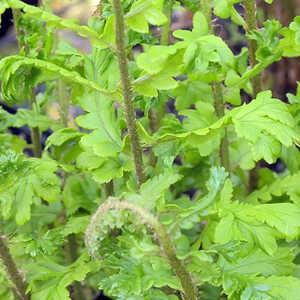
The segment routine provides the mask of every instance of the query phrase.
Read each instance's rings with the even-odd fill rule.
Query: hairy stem
[[[213,84],[213,92],[215,103],[215,108],[218,119],[223,117],[225,113],[224,108],[224,101],[223,97],[222,84],[218,82]],[[221,141],[219,151],[220,162],[223,167],[224,167],[226,171],[230,171],[230,163],[229,146],[227,132],[226,127],[225,130],[224,136]]]
[[[138,205],[127,201],[123,201],[112,199],[108,199],[100,206],[95,214],[92,218],[91,222],[87,228],[85,241],[86,245],[89,250],[93,249],[91,254],[92,256],[95,248],[93,243],[98,243],[97,235],[94,233],[98,231],[97,227],[102,225],[100,218],[112,210],[128,210],[138,216],[142,223],[150,225],[157,234],[159,243],[162,248],[163,252],[167,259],[175,274],[179,279],[183,289],[182,296],[184,300],[199,300],[196,286],[193,281],[191,275],[185,267],[183,262],[177,258],[175,247],[163,224],[160,223],[155,216]]]
[[[59,107],[59,111],[61,124],[65,127],[68,127],[69,106],[69,97],[66,84],[61,80],[57,80],[57,92]]]
[[[244,0],[245,14],[245,20],[247,24],[248,33],[253,30],[257,29],[256,8],[256,0]],[[257,188],[258,184],[258,172],[259,168],[257,163],[255,168],[249,172],[248,184],[247,188],[247,192],[250,193]],[[254,67],[257,63],[255,54],[257,50],[257,44],[255,40],[248,39],[249,59],[251,68],[255,68]],[[261,81],[261,73],[251,79],[253,90],[253,98],[255,99],[257,94],[262,90]]]
[[[222,87],[222,82],[214,82],[212,85],[214,100],[215,111],[218,118],[221,118],[225,115],[224,102]],[[219,151],[220,164],[224,167],[226,171],[230,172],[230,163],[229,144],[228,139],[227,130],[225,127],[225,132],[224,136],[221,141]],[[214,29],[212,25],[211,15],[212,13],[210,4],[208,0],[201,0],[201,9],[207,21],[210,34],[214,34]]]
[[[163,25],[162,30],[161,38],[160,43],[162,45],[169,45],[171,26],[172,18],[173,0],[166,0],[165,10],[165,14],[167,18],[167,22]]]
[[[42,156],[42,152],[41,137],[40,131],[38,127],[35,127],[31,128],[31,136],[33,147],[33,151],[34,157],[40,158]],[[32,88],[32,92],[30,102],[30,106],[31,110],[33,110],[35,109],[36,101],[35,90],[36,89]]]
[[[11,254],[7,245],[5,236],[1,235],[0,236],[0,257],[8,275],[10,279],[14,285],[14,291],[15,295],[17,295],[19,299],[25,300],[29,300],[30,298],[30,294],[26,295],[26,287],[27,285],[21,274],[18,269],[14,260]]]
[[[139,137],[137,132],[135,111],[132,103],[133,99],[133,93],[129,75],[127,58],[126,54],[125,43],[125,31],[124,18],[123,11],[121,5],[120,0],[113,0],[113,6],[115,14],[116,20],[116,39],[117,55],[123,91],[124,105],[125,115],[129,133],[130,138],[133,157],[138,184],[139,188],[145,181],[147,179],[145,178],[142,155],[142,148],[140,144]]]
[[[158,114],[157,110],[153,109],[150,109],[148,116],[149,120],[149,125],[150,131],[152,134],[156,132],[159,126]],[[154,154],[153,149],[151,149],[149,157],[149,165],[153,167],[155,167],[155,166],[157,162],[157,158]]]

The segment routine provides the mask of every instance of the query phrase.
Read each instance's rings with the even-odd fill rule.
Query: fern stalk
[[[221,141],[219,149],[220,164],[224,167],[226,171],[230,172],[231,167],[230,163],[229,146],[227,131],[227,127],[223,130],[225,131],[224,136]],[[212,84],[213,92],[215,104],[215,110],[218,118],[222,118],[225,114],[224,107],[224,103],[222,87],[222,83],[218,82]]]
[[[41,139],[40,129],[38,127],[35,127],[31,128],[31,136],[33,147],[33,151],[34,157],[41,158],[42,154],[42,150]],[[36,102],[35,90],[33,87],[32,89],[30,102],[30,106],[31,110],[34,110],[37,103]]]
[[[218,118],[222,118],[225,115],[224,102],[222,84],[221,82],[214,82],[212,85],[214,101],[215,111]],[[230,172],[230,166],[231,168],[230,162],[229,145],[227,132],[227,128],[225,128],[224,136],[221,141],[219,149],[219,153],[220,165],[224,167],[226,171]],[[209,0],[200,0],[201,10],[205,17],[207,21],[209,32],[210,34],[214,34],[214,29],[212,25],[212,21],[211,17],[212,13],[210,4]]]
[[[146,179],[145,177],[142,156],[142,148],[140,144],[139,137],[137,132],[135,111],[133,105],[133,93],[129,75],[127,58],[126,54],[125,43],[125,32],[124,17],[123,10],[121,6],[120,0],[113,0],[113,8],[115,13],[116,21],[116,37],[117,57],[121,76],[121,80],[123,91],[124,105],[125,115],[129,133],[130,138],[133,157],[134,165],[139,187],[144,183]]]
[[[245,16],[245,20],[247,25],[248,33],[257,28],[256,9],[256,0],[244,0]],[[250,193],[257,188],[258,184],[258,173],[259,167],[257,163],[254,169],[250,170],[249,175],[248,181],[247,192]],[[254,40],[248,39],[249,57],[250,65],[252,69],[257,63],[255,53],[257,50],[257,42]],[[257,94],[262,90],[261,77],[261,73],[251,79],[253,90],[253,98],[255,99]]]
[[[14,286],[14,291],[15,295],[17,295],[19,299],[24,300],[29,300],[30,298],[30,294],[26,295],[26,289],[27,283],[26,283],[17,267],[17,266],[8,248],[5,236],[1,235],[0,236],[0,257],[9,277],[12,282]]]
[[[166,0],[166,2],[165,11],[164,11],[167,18],[167,22],[163,25],[162,30],[161,38],[160,43],[162,45],[169,45],[171,27],[172,19],[172,13],[174,1],[172,0]]]
[[[245,14],[245,20],[247,25],[248,31],[248,33],[253,30],[257,29],[256,8],[256,1],[254,0],[245,0],[244,2]],[[252,69],[257,63],[258,63],[256,59],[255,53],[257,50],[257,43],[255,40],[249,39],[248,40],[249,55],[250,65]],[[253,93],[254,99],[258,93],[262,90],[261,81],[261,73],[260,73],[251,80],[253,88]]]

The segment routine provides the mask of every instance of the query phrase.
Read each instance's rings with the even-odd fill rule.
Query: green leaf
[[[187,46],[183,59],[184,66],[187,73],[196,76],[202,76],[202,78],[209,82],[221,80],[224,76],[228,69],[233,67],[234,63],[234,55],[226,44],[221,38],[211,35],[206,35],[193,40],[185,39],[186,46]]]
[[[38,68],[46,71],[50,73],[51,75],[50,79],[53,80],[59,76],[68,82],[72,83],[72,84],[76,83],[90,89],[98,92],[110,98],[113,94],[109,92],[102,88],[96,83],[90,80],[85,79],[78,73],[74,71],[70,71],[52,63],[38,59],[27,58],[22,56],[10,56],[5,58],[0,61],[0,67],[2,83],[2,95],[9,103],[14,104],[18,101],[23,101],[28,100],[20,95],[20,90],[19,81],[15,79],[19,76],[17,73],[20,68],[24,66],[34,66]]]
[[[258,47],[258,48],[256,52],[256,57],[259,62],[262,62],[270,57],[275,56],[273,55],[278,55],[278,58],[282,57],[281,56],[281,50],[278,46],[280,41],[278,35],[279,32],[282,26],[281,25],[279,21],[273,20],[266,20],[268,21],[264,22],[264,27],[258,30],[253,31],[248,35],[250,39],[253,39],[257,41]]]
[[[258,94],[256,100],[247,105],[234,109],[231,113],[234,126],[239,138],[246,138],[252,145],[253,159],[265,159],[269,162],[273,162],[280,155],[280,147],[279,142],[288,147],[292,146],[293,143],[297,143],[299,140],[299,132],[297,131],[295,122],[289,112],[286,104],[277,99],[272,99],[270,90]]]
[[[59,180],[55,173],[57,169],[57,164],[55,161],[44,159],[26,158],[21,155],[16,155],[13,151],[8,151],[5,156],[0,156],[0,173],[1,179],[0,188],[2,215],[6,219],[14,215],[17,224],[22,225],[31,218],[31,207],[33,203],[40,203],[41,199],[50,202],[55,201],[60,193]]]
[[[279,48],[283,51],[283,56],[290,57],[296,57],[300,55],[300,32],[299,28],[300,20],[299,16],[298,16],[294,18],[294,22],[290,24],[289,28],[285,28],[280,31],[280,32],[284,37],[284,38],[280,40],[280,44]]]
[[[194,104],[199,101],[207,102],[209,103],[213,103],[213,100],[212,89],[210,85],[202,81],[198,80],[185,80],[187,81],[180,82],[178,83],[178,87],[172,91],[172,95],[177,98],[176,99],[175,106],[178,111],[189,108],[192,104]]]
[[[272,200],[272,196],[276,196],[279,197],[285,194],[287,194],[294,203],[299,204],[300,187],[298,183],[300,179],[300,172],[294,173],[296,174],[280,177],[275,180],[269,185],[264,186],[260,189],[255,191],[248,196],[249,201],[256,201],[258,198],[266,202]]]
[[[89,261],[88,253],[84,253],[76,262],[69,266],[63,266],[48,258],[39,259],[36,263],[32,263],[27,266],[28,272],[28,277],[30,282],[29,289],[32,292],[31,299],[35,300],[42,299],[48,300],[55,299],[67,300],[71,299],[67,288],[72,282],[84,280],[84,279],[89,272],[94,269],[93,265]]]
[[[245,256],[241,257],[234,257],[233,261],[229,261],[225,259],[221,259],[217,262],[219,266],[224,272],[237,273],[240,275],[246,275],[257,274],[262,275],[266,277],[273,275],[282,276],[291,275],[295,268],[293,261],[295,256],[292,250],[284,248],[280,248],[271,256],[259,249],[256,249]]]
[[[121,131],[115,113],[114,103],[101,95],[95,91],[96,92],[86,92],[83,98],[79,99],[80,106],[88,113],[86,115],[80,116],[75,120],[79,126],[90,130],[93,129],[92,133],[84,135],[80,140],[80,144],[84,149],[91,150],[100,157],[115,157],[121,150]],[[107,50],[103,50],[95,49],[90,58],[86,58],[85,63],[85,73],[87,78],[108,89],[115,89],[119,82],[119,72],[115,72],[117,68],[117,63],[112,54],[112,53]]]
[[[88,211],[92,211],[96,206],[98,191],[97,184],[86,176],[72,175],[67,177],[65,187],[63,193],[63,201],[65,205],[68,215],[73,215],[80,207]]]
[[[289,28],[293,31],[295,32],[295,40],[296,44],[300,45],[300,16],[296,16],[294,19],[294,21],[290,24]]]
[[[73,141],[81,137],[82,137],[83,134],[79,132],[76,129],[72,128],[64,128],[57,130],[48,137],[46,142],[47,148],[51,146],[51,145],[60,146],[64,144],[65,142],[69,141]]]
[[[270,276],[272,277],[264,278],[258,278],[254,280],[258,287],[258,285],[267,287],[268,289],[266,290],[261,292],[261,294],[265,294],[270,299],[279,299],[292,300],[297,298],[299,294],[300,290],[299,286],[300,280],[297,278],[289,276]]]
[[[133,164],[132,160],[128,157],[124,155],[120,155],[119,157],[112,157],[114,158],[106,157],[100,157],[100,156],[88,151],[89,152],[84,152],[79,155],[77,159],[77,167],[81,169],[86,172],[91,174],[94,180],[100,183],[106,183],[110,181],[115,178],[119,178],[122,177],[124,172],[133,170]]]
[[[72,234],[84,233],[90,221],[90,216],[80,216],[78,217],[71,217],[67,222],[64,227],[62,231],[62,234],[65,236]]]
[[[137,59],[137,66],[143,70],[142,76],[136,79],[133,83],[134,89],[139,93],[145,96],[155,97],[159,96],[157,90],[168,90],[177,87],[178,82],[172,78],[180,74],[180,69],[182,61],[182,53],[181,49],[176,46],[152,46],[146,52],[139,55]]]
[[[294,204],[286,203],[277,203],[273,204],[262,204],[252,207],[247,208],[247,215],[253,216],[258,220],[267,224],[272,227],[276,229],[287,238],[292,239],[296,237],[299,233],[300,222],[298,216],[300,212],[300,208]]]
[[[195,202],[180,210],[178,215],[173,216],[175,217],[173,227],[175,223],[176,224],[184,229],[191,229],[194,225],[194,224],[199,222],[201,216],[205,216],[213,204],[217,201],[221,191],[224,185],[226,178],[228,175],[223,167],[214,167],[210,169],[210,175],[209,179],[206,183],[206,185],[208,192],[205,196],[197,198]]]
[[[125,16],[126,23],[131,29],[141,33],[148,33],[148,23],[150,24],[159,26],[164,24],[167,20],[166,16],[162,12],[164,0],[139,0],[134,2],[129,11]]]
[[[193,33],[198,36],[207,35],[208,33],[208,24],[206,19],[203,13],[199,11],[195,13],[193,19]]]
[[[24,153],[23,152],[24,148],[26,148],[27,144],[25,140],[14,135],[10,134],[0,134],[0,153],[3,154],[7,153],[8,150],[12,150],[18,154]]]
[[[142,201],[142,206],[150,210],[154,208],[155,207],[160,206],[162,205],[158,205],[157,200],[162,197],[164,193],[171,185],[175,183],[181,179],[181,175],[171,172],[173,171],[166,171],[166,172],[157,176],[155,176],[147,181],[141,186],[140,190]]]
[[[39,112],[31,110],[19,108],[15,116],[14,121],[14,127],[21,127],[25,125],[27,125],[31,128],[35,128],[36,127],[40,128],[41,131],[44,131],[50,128],[54,130],[61,128],[61,125],[48,117],[48,116],[40,114]]]

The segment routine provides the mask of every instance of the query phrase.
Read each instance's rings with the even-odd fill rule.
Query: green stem
[[[135,112],[133,105],[133,93],[129,75],[127,58],[126,54],[125,43],[125,30],[123,10],[121,6],[120,0],[113,0],[113,4],[116,20],[116,42],[118,63],[121,76],[121,81],[123,90],[124,106],[126,120],[128,128],[132,151],[134,164],[139,187],[145,182],[146,178],[145,178],[142,155],[142,148],[140,144],[139,137],[137,132]]]
[[[23,42],[22,38],[26,35],[26,32],[18,25],[21,15],[21,11],[16,9],[13,9],[13,15],[16,31],[16,35],[18,40],[19,48],[24,48],[26,54],[28,54],[29,50],[29,46]],[[42,156],[42,149],[41,144],[40,131],[38,127],[33,127],[35,128],[31,128],[31,136],[34,156],[38,158]],[[30,102],[30,106],[31,110],[33,110],[36,103],[35,91],[33,87],[32,89]]]
[[[245,20],[247,24],[248,32],[249,33],[253,30],[257,29],[256,8],[256,1],[254,0],[246,0],[244,1],[245,13]],[[258,63],[256,59],[255,53],[257,50],[257,42],[254,40],[248,39],[249,56],[250,64],[251,68],[254,68],[257,63]],[[253,95],[256,99],[256,95],[262,90],[261,83],[261,72],[251,79],[251,80],[253,88]]]
[[[216,114],[219,119],[225,115],[224,102],[223,91],[221,82],[214,82],[212,85],[214,99],[214,103]],[[219,152],[220,164],[224,167],[226,171],[230,172],[230,163],[229,144],[228,139],[227,128],[224,128],[225,132],[220,144]],[[211,11],[211,6],[208,0],[201,0],[201,9],[207,21],[210,34],[214,34],[214,29],[212,25],[211,16],[212,12]]]
[[[244,0],[245,14],[245,20],[247,24],[248,29],[248,33],[257,28],[256,9],[256,0]],[[257,163],[255,168],[249,172],[248,184],[247,188],[247,192],[250,193],[258,187],[258,172],[259,168]],[[257,50],[257,44],[255,40],[248,39],[249,56],[250,64],[251,68],[254,68],[257,63],[255,54]],[[251,79],[253,90],[253,98],[255,99],[257,94],[262,90],[261,79],[261,72]]]
[[[14,291],[15,295],[17,295],[19,299],[24,300],[29,300],[30,298],[30,294],[26,295],[26,288],[27,284],[23,278],[17,267],[15,262],[10,252],[8,247],[4,236],[0,234],[0,257],[4,265],[8,275],[14,285]]]
[[[32,128],[31,129],[31,138],[32,140],[34,157],[40,158],[42,156],[42,152],[41,137],[40,130],[38,127],[34,127]],[[30,106],[31,110],[32,110],[36,109],[34,107],[36,104],[35,90],[36,89],[32,88],[32,93],[30,101]]]
[[[165,10],[165,14],[167,18],[167,22],[163,25],[162,30],[161,38],[160,43],[162,45],[169,45],[171,26],[172,16],[173,4],[173,0],[166,0]]]
[[[158,128],[159,124],[158,116],[158,112],[154,109],[150,109],[148,117],[149,119],[149,127],[152,134],[156,132]],[[157,158],[154,154],[153,149],[151,149],[149,157],[149,165],[153,167],[155,167],[155,166],[157,162]]]
[[[69,106],[69,96],[67,91],[67,87],[62,80],[57,80],[57,96],[58,96],[60,120],[61,122],[64,127],[68,127]]]
[[[77,243],[75,234],[72,234],[68,236],[68,242],[66,245],[66,250],[67,258],[70,264],[74,263],[76,261],[77,257]],[[81,284],[78,282],[76,281],[72,283],[73,293],[73,299],[76,300],[84,300],[85,298],[83,293]]]
[[[216,114],[219,119],[223,117],[225,115],[224,104],[223,93],[222,88],[222,84],[223,83],[217,82],[212,84],[213,92],[215,102],[215,106]],[[224,167],[226,171],[230,172],[230,162],[229,147],[227,131],[227,128],[223,129],[225,130],[224,136],[221,141],[219,151],[220,162],[223,167]]]

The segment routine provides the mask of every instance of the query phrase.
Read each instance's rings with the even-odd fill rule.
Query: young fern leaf
[[[183,299],[194,300],[199,299],[197,289],[193,282],[191,275],[186,269],[182,261],[177,258],[174,246],[163,225],[159,223],[156,217],[140,206],[134,203],[129,202],[125,200],[121,201],[118,199],[108,198],[99,208],[92,218],[85,235],[85,243],[92,257],[96,258],[102,242],[105,238],[107,234],[111,233],[111,229],[118,228],[118,222],[113,221],[111,223],[106,219],[108,214],[113,211],[130,211],[131,214],[135,215],[137,224],[144,224],[149,226],[154,230],[157,235],[158,241],[168,261],[177,277],[180,279],[183,291]]]

